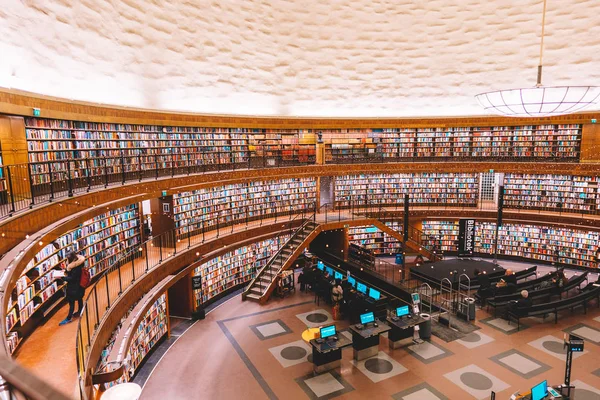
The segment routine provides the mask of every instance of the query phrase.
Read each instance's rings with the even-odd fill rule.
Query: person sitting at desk
[[[343,297],[343,289],[341,285],[341,282],[338,278],[332,288],[331,294],[332,302],[335,305],[342,301]]]
[[[520,299],[515,301],[511,301],[508,305],[506,312],[505,317],[508,321],[508,316],[509,312],[520,315],[525,315],[530,308],[533,304],[531,299],[528,296],[529,294],[527,290],[522,290]]]

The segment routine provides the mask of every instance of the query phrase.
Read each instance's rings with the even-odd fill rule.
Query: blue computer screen
[[[356,286],[357,291],[361,293],[366,294],[367,290],[367,286],[362,283],[358,282]]]
[[[322,271],[324,270],[325,266],[323,262],[319,260],[317,263],[317,268]]]
[[[320,329],[320,334],[321,338],[325,338],[333,336],[335,336],[336,332],[336,328],[335,325],[332,325],[321,328]]]
[[[374,316],[373,312],[368,312],[370,313],[367,313],[360,315],[360,318],[361,324],[365,324],[374,322]]]
[[[336,271],[334,272],[334,276],[336,280],[338,279],[342,280],[343,279],[343,275],[340,273]]]
[[[404,316],[409,315],[410,311],[409,306],[405,305],[407,306],[402,306],[397,308],[396,311],[397,316],[400,317]]]
[[[380,296],[380,292],[378,290],[371,288],[369,290],[369,297],[373,298],[375,300],[379,300]]]
[[[351,287],[356,287],[356,282],[355,278],[351,277],[348,277],[348,282],[353,286]]]
[[[531,393],[531,399],[534,400],[539,400],[544,399],[547,395],[547,381],[543,381],[537,385],[532,388]]]
[[[328,272],[330,276],[333,276],[334,272],[334,270],[330,267],[325,267],[326,272]]]

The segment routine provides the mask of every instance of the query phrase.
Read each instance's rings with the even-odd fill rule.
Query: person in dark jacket
[[[68,264],[65,269],[65,275],[63,279],[67,282],[66,291],[66,299],[69,304],[69,312],[67,317],[58,324],[61,326],[72,322],[73,317],[78,318],[83,307],[83,297],[85,292],[84,288],[80,286],[82,271],[85,261],[85,257],[74,252],[69,252],[67,255]],[[74,313],[74,307],[76,300],[78,304],[78,310]]]
[[[521,298],[518,300],[510,302],[508,306],[506,316],[505,314],[505,319],[508,319],[508,312],[513,312],[511,313],[522,315],[526,315],[527,311],[531,308],[532,304],[532,300],[529,298],[529,294],[527,290],[521,290]]]
[[[486,302],[486,299],[492,295],[491,284],[488,276],[484,273],[477,269],[473,272],[475,272],[475,277],[479,286],[477,293],[481,301],[481,306],[485,306]]]

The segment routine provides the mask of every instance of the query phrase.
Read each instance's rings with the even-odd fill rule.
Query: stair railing
[[[265,265],[256,273],[254,277],[249,283],[244,291],[245,296],[257,282],[262,296],[274,280],[275,276],[270,277],[268,283],[265,283],[261,278],[264,273],[277,259],[277,257],[282,257],[282,253],[285,248],[288,247],[295,237],[297,237],[300,232],[302,232],[308,223],[316,220],[316,214],[314,210],[312,213],[306,213],[303,209],[303,211],[290,220],[284,223],[288,225],[288,229],[284,230],[274,238],[273,237],[272,242],[276,241],[280,242],[282,237],[290,232],[299,219],[304,221],[301,225],[279,249],[273,254],[271,256]]]

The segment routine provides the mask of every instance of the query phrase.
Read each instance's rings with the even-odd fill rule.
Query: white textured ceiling
[[[538,60],[542,0],[199,0],[0,0],[0,85],[54,96],[119,105],[210,113],[309,116],[405,116],[481,114],[474,95],[481,91],[534,85]],[[600,85],[600,0],[548,0],[544,70],[544,85],[587,84]]]

